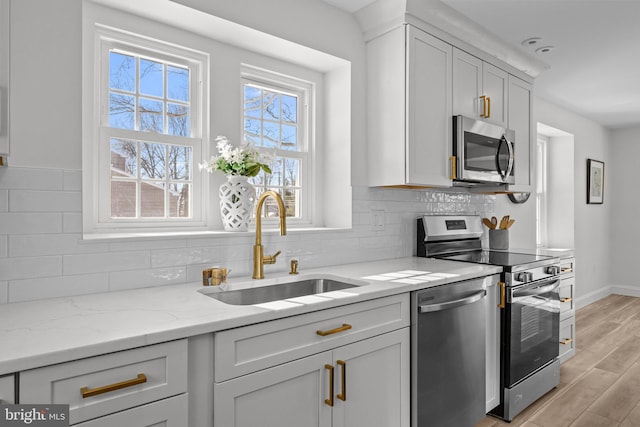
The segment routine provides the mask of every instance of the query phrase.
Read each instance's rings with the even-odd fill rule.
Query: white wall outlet
[[[371,213],[371,229],[374,231],[383,231],[385,228],[385,211],[383,210],[372,210]]]

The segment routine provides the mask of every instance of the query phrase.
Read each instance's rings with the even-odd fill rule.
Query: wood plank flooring
[[[488,416],[475,427],[521,426],[526,427],[640,427],[640,298],[617,295],[612,295],[576,311],[576,355],[561,365],[561,384],[548,393],[520,414],[510,423]]]

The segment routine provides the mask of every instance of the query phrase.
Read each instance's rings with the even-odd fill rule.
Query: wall
[[[219,263],[232,269],[232,277],[247,276],[251,273],[253,233],[199,237],[90,241],[82,240],[81,100],[82,0],[20,0],[12,2],[12,71],[15,78],[11,83],[12,149],[9,168],[0,168],[0,303],[14,302],[200,281],[202,268]],[[304,42],[351,61],[351,117],[346,118],[351,134],[352,229],[304,233],[291,230],[285,238],[268,231],[262,240],[267,251],[283,250],[277,265],[265,267],[266,273],[285,270],[291,257],[300,258],[300,270],[338,264],[409,256],[415,253],[415,218],[424,212],[491,215],[495,208],[496,196],[411,190],[370,189],[366,187],[366,143],[365,132],[364,45],[362,40],[352,36],[360,31],[351,16],[318,2],[305,0],[302,9],[290,0],[272,0],[269,19],[261,19],[263,30]],[[371,210],[384,211],[384,230],[371,230]],[[295,31],[286,24],[312,15],[313,24]],[[247,0],[242,3],[251,11],[261,0]],[[247,15],[241,14],[233,18],[241,20]],[[233,9],[221,12],[232,14]]]
[[[604,201],[615,206],[608,227],[613,242],[610,253],[611,271],[611,282],[618,292],[632,295],[640,296],[640,283],[634,267],[638,261],[638,247],[637,243],[640,238],[640,223],[637,216],[640,211],[640,199],[637,186],[638,178],[638,160],[640,156],[640,126],[613,132],[612,137],[612,151],[611,162],[605,165],[605,182],[606,188]]]
[[[601,205],[586,205],[586,166],[588,158],[599,160],[611,166],[611,132],[596,123],[535,97],[534,102],[534,120],[574,135],[574,180],[575,188],[574,195],[576,278],[576,293],[579,307],[602,297],[610,293],[611,273],[610,250],[619,242],[611,238],[610,227],[615,200],[608,197],[613,186],[606,175],[614,168],[607,168],[605,174],[605,203]]]

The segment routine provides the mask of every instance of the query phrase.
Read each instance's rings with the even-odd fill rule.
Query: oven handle
[[[418,312],[423,313],[439,311],[450,309],[474,303],[482,299],[486,296],[486,290],[482,290],[467,297],[460,299],[445,302],[437,304],[430,304],[422,305],[418,306]]]
[[[554,278],[552,283],[548,285],[544,285],[532,287],[526,287],[518,289],[514,289],[512,295],[513,297],[522,296],[530,296],[539,295],[547,293],[556,289],[560,286],[560,279]],[[550,281],[546,281],[546,283]]]

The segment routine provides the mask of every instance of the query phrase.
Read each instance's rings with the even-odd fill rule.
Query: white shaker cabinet
[[[367,136],[369,168],[369,186],[423,186],[446,187],[451,186],[452,67],[452,45],[409,25],[403,25],[367,42],[368,131]]]
[[[560,293],[560,317],[559,350],[559,358],[561,363],[574,356],[576,351],[575,348],[575,310],[574,300],[575,290],[575,259],[571,257],[561,259],[560,266],[561,269],[559,295]]]
[[[15,403],[15,382],[14,375],[0,376],[0,405],[5,404],[11,404]]]
[[[499,309],[500,298],[499,285],[493,284],[487,287],[487,295],[485,299],[486,309],[486,411],[487,413],[499,405],[500,401],[500,307]]]
[[[457,48],[453,48],[453,115],[461,115],[480,120],[484,120],[503,127],[507,126],[508,81],[509,73]]]
[[[410,427],[410,408],[409,297],[405,294],[281,319],[216,333],[215,346],[214,425],[228,427],[316,427],[353,427],[377,425]]]
[[[533,85],[509,74],[508,109],[508,123],[507,127],[515,132],[515,161],[514,166],[515,180],[515,184],[508,186],[509,191],[518,192],[531,192],[535,191],[535,152],[536,144],[535,133],[537,132],[532,114],[533,96]]]

